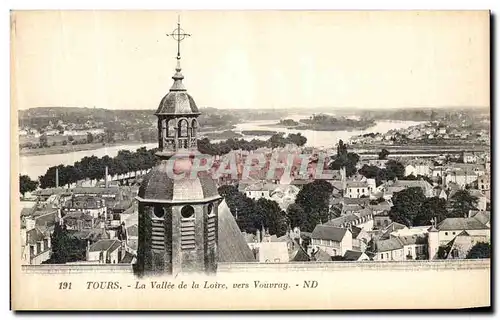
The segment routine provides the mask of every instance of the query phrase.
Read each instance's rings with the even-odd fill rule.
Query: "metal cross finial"
[[[185,33],[183,29],[181,29],[180,24],[180,16],[178,16],[178,20],[177,27],[171,34],[167,34],[167,36],[171,36],[173,39],[177,41],[178,47],[177,58],[179,61],[180,57],[180,42],[186,38],[187,37],[192,35],[190,34]]]

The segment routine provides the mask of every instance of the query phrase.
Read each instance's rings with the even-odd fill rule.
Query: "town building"
[[[345,197],[352,198],[354,198],[369,197],[370,195],[369,187],[366,181],[347,181],[346,186],[344,191]]]
[[[328,225],[317,225],[313,231],[311,236],[311,240],[310,251],[313,249],[320,249],[324,251],[331,256],[343,256],[347,250],[352,250],[352,232],[345,228],[340,228]]]

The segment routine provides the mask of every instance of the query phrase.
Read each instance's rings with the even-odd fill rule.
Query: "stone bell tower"
[[[197,133],[198,125],[197,118],[200,114],[194,100],[187,92],[182,82],[184,78],[181,73],[180,60],[180,41],[189,35],[184,33],[179,25],[171,35],[177,41],[178,47],[176,72],[173,77],[174,82],[170,90],[162,100],[155,114],[158,118],[158,131],[159,149],[156,155],[160,162],[145,176],[138,193],[137,199],[139,203],[139,235],[137,261],[135,268],[137,274],[174,274],[190,272],[215,273],[217,268],[218,254],[218,206],[221,200],[216,184],[208,172],[200,172],[193,178],[189,173],[191,169],[193,156],[199,155],[197,148]],[[174,179],[174,175],[187,172],[182,179]]]

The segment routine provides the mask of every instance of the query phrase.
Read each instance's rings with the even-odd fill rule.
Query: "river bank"
[[[284,128],[276,128],[268,125],[276,123],[276,120],[262,120],[256,121],[241,123],[234,128],[234,132],[241,134],[244,131],[260,131],[264,130],[281,132],[286,135],[290,133],[298,133],[307,138],[307,146],[318,148],[332,148],[337,144],[340,139],[347,141],[352,137],[358,135],[371,132],[379,132],[384,133],[392,129],[400,129],[409,127],[419,123],[418,122],[406,121],[380,121],[374,126],[366,130],[348,131],[325,131],[303,130],[296,130]],[[102,157],[106,155],[112,157],[116,156],[120,150],[127,150],[134,151],[141,147],[145,147],[148,149],[157,147],[157,143],[139,143],[133,144],[108,145],[92,150],[68,151],[64,153],[54,154],[32,155],[23,155],[19,156],[20,173],[29,175],[32,179],[38,179],[39,176],[45,174],[47,169],[52,166],[63,165],[72,165],[76,162],[87,156],[91,156]],[[248,140],[256,139],[261,140],[267,140],[270,136],[262,135],[244,135],[243,139]]]
[[[19,151],[19,155],[25,157],[62,154],[66,154],[75,152],[96,150],[102,148],[116,147],[122,146],[139,145],[143,142],[140,141],[121,141],[113,143],[95,143],[72,145],[60,146],[52,146],[44,148],[35,148],[31,149],[25,148]]]

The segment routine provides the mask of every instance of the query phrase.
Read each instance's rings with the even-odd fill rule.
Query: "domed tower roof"
[[[172,78],[174,82],[170,90],[163,98],[160,103],[155,115],[199,115],[200,113],[196,104],[194,100],[188,93],[182,82],[184,78],[181,72],[180,61],[178,57],[177,63],[176,72]]]
[[[168,160],[163,160],[149,172],[145,176],[138,192],[138,200],[145,202],[170,203],[183,203],[187,202],[191,203],[204,202],[222,198],[218,192],[216,184],[208,172],[199,172],[195,178],[190,177],[189,167],[186,170],[177,170],[176,165],[169,168]],[[174,175],[180,174],[182,171],[186,172],[186,176],[181,179],[174,179]]]

